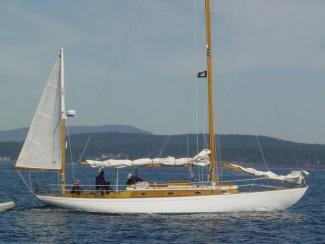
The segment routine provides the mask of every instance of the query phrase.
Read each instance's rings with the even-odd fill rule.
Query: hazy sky
[[[205,69],[203,0],[159,0],[29,1],[4,1],[0,1],[0,109],[1,113],[0,130],[29,126],[42,90],[61,47],[65,47],[65,60],[67,107],[76,109],[79,115],[70,123],[83,125],[102,124],[122,124],[131,125],[160,134],[178,134],[206,130],[206,79],[195,79],[196,72]],[[213,42],[216,115],[216,133],[258,134],[304,142],[325,143],[325,1],[321,0],[213,0]]]

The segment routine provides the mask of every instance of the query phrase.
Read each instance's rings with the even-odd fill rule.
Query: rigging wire
[[[202,105],[202,98],[206,98],[205,89],[202,89],[202,84],[205,84],[199,82],[195,76],[194,82],[195,84],[195,118],[196,140],[196,153],[199,153],[201,147],[206,148],[208,144],[206,136],[207,126],[207,113],[205,100]],[[197,71],[203,66],[201,61],[206,59],[200,54],[204,54],[200,50],[199,39],[198,37],[200,32],[199,17],[199,8],[196,0],[193,1],[194,5],[194,32],[193,30],[194,36],[193,35],[194,41],[194,66],[193,70]],[[201,167],[197,167],[197,172],[199,181],[204,181],[204,169]],[[199,132],[201,129],[202,141],[199,138],[200,134]],[[203,65],[206,67],[206,64]]]
[[[193,66],[193,70],[197,69],[199,65],[198,44],[198,16],[197,11],[198,13],[197,6],[197,0],[193,0],[194,8],[193,16],[194,16],[193,26],[194,26],[193,36],[194,42],[194,51]],[[195,122],[196,142],[196,153],[200,152],[199,151],[199,81],[198,83],[196,76],[194,79],[195,89],[194,94],[195,92],[195,112],[194,110],[195,118]],[[200,167],[197,167],[197,172],[199,181],[201,181]]]
[[[221,166],[222,162],[222,155],[221,151],[222,153],[221,146],[221,136],[219,135],[215,136],[217,137],[217,148],[218,152],[217,156],[218,154],[219,164],[220,164],[219,167],[217,167],[218,170],[217,171],[218,179],[221,180],[222,180],[222,175],[223,171]]]
[[[32,190],[32,182],[31,177],[31,173],[32,172],[28,171],[29,183]]]
[[[189,142],[190,144],[189,140],[189,136],[191,135],[187,134],[186,137],[186,157],[189,157],[189,146],[190,148]]]
[[[143,155],[139,158],[149,158],[147,157],[151,158],[152,156],[157,154],[161,152],[162,150],[163,145],[160,145],[162,146],[158,146],[160,147],[158,148],[151,153],[149,154]]]
[[[288,130],[286,126],[282,115],[275,101],[274,96],[268,82],[267,82],[263,85],[267,86],[265,90],[273,108],[275,111],[276,116],[280,124],[282,132],[283,135],[284,133],[286,138],[290,138],[290,136],[288,134]],[[267,169],[268,169],[268,166],[264,156],[264,154],[260,143],[258,137],[256,137],[261,155],[262,155],[263,161]],[[290,149],[292,153],[296,161],[298,158],[297,154],[292,145],[290,145]],[[263,77],[262,77],[260,72],[257,72],[258,77],[259,75],[259,80],[263,80]],[[230,6],[233,8],[235,7],[231,4]],[[239,19],[237,16],[237,22],[239,22],[238,19]],[[249,33],[246,28],[246,33]],[[233,55],[235,59],[235,55],[233,53]]]
[[[161,157],[167,146],[169,142],[172,137],[173,136],[169,135],[164,143],[161,147],[159,155],[159,157]]]
[[[234,73],[237,78],[237,80],[240,80],[238,69],[238,62],[236,54],[235,56],[235,51],[233,46],[231,46],[230,49],[230,53],[232,60],[232,65],[234,69]],[[259,149],[259,151],[261,155],[265,166],[267,170],[269,170],[266,159],[265,158],[263,150],[258,137],[256,134],[256,139]],[[238,22],[239,17],[236,14],[235,8],[230,0],[229,5],[230,7],[234,16],[233,17],[232,19],[237,22],[236,23],[238,26],[239,24],[239,20]],[[228,24],[226,20],[224,23],[224,26],[228,25]],[[231,31],[231,28],[228,26],[228,31]],[[246,33],[248,33],[247,30]]]
[[[287,127],[286,126],[282,115],[276,104],[273,94],[272,95],[271,90],[269,86],[267,90],[267,93],[271,101],[271,103],[273,106],[276,112],[277,117],[280,123],[281,129],[282,129],[282,133],[284,134],[286,138],[290,138]],[[289,146],[295,160],[298,161],[298,158],[297,153],[293,147],[293,146],[291,143]],[[268,86],[268,84],[266,85]]]
[[[198,48],[198,25],[197,4],[197,0],[193,0],[194,6],[194,13],[193,11],[194,19],[194,24],[193,22],[194,28],[194,32],[193,30],[194,36],[193,35],[194,43],[194,53],[193,70],[195,70],[197,69],[199,65]],[[195,93],[195,119],[196,139],[196,153],[200,152],[199,151],[199,134],[199,109],[198,107],[199,95],[198,91],[199,83],[194,75]]]
[[[17,170],[18,174],[22,180],[29,192],[33,195],[34,195],[34,193],[32,187],[28,185],[28,184],[20,171],[21,170]]]
[[[70,161],[72,172],[73,181],[77,180],[76,179],[75,174],[75,169],[73,161],[73,155],[71,141],[71,137],[69,127],[68,120],[66,120],[67,126],[66,125],[67,133],[68,142],[69,150]]]
[[[286,126],[282,115],[275,101],[274,96],[272,92],[272,90],[268,82],[267,82],[262,85],[264,85],[265,90],[273,108],[275,111],[276,116],[280,124],[282,132],[283,135],[284,133],[286,138],[290,138],[289,134],[288,136],[288,131]],[[260,65],[258,65],[257,74],[259,78],[259,80],[263,80],[263,76],[261,72],[261,70],[262,70]],[[297,161],[298,157],[296,152],[292,145],[289,145],[290,149],[296,161]],[[260,151],[264,162],[266,165],[267,170],[268,168],[266,161],[264,157],[262,148],[257,137],[258,142]],[[235,64],[238,68],[236,57],[232,48],[232,53]],[[234,8],[231,1],[230,3],[230,7],[232,8],[232,12],[235,13]],[[237,24],[239,23],[238,19],[240,19],[237,15],[235,19],[236,21],[237,19]],[[245,33],[249,33],[248,29],[246,27]]]
[[[58,172],[57,175],[57,186],[59,190],[60,188],[60,178],[61,180],[60,176],[60,172]]]
[[[132,19],[128,29],[122,39],[122,43],[115,56],[112,64],[109,68],[107,73],[103,81],[100,86],[100,89],[93,104],[89,113],[88,119],[86,124],[88,124],[93,117],[92,115],[93,115],[97,107],[96,104],[103,96],[105,89],[108,80],[112,80],[114,82],[118,73],[116,70],[114,74],[114,68],[118,67],[122,59],[121,57],[123,52],[127,49],[130,43],[130,36],[140,16],[144,6],[144,0],[142,0],[141,4],[139,4],[137,8],[134,16]],[[81,158],[83,157],[87,150],[89,144],[92,137],[93,132],[91,132],[87,139],[86,143],[84,147],[83,152],[80,157]]]
[[[189,149],[190,145],[189,138],[189,134],[187,134],[186,137],[186,157],[190,158],[188,157],[190,157],[189,154]],[[193,171],[192,166],[189,166],[188,169],[190,177],[190,179],[194,179],[195,177],[195,175]]]
[[[256,138],[260,152],[264,163],[267,170],[269,171],[269,168],[265,158],[264,153],[261,146],[260,141],[258,136],[256,134]]]
[[[87,139],[86,143],[83,149],[82,153],[81,153],[78,161],[80,162],[83,158],[85,154],[89,144],[92,137],[92,134],[90,134]]]

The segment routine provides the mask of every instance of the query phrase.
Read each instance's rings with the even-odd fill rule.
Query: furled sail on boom
[[[177,159],[173,157],[159,158],[149,159],[151,158],[143,158],[135,160],[130,160],[124,159],[120,160],[116,159],[111,159],[103,161],[89,160],[82,164],[87,164],[93,167],[102,167],[113,168],[136,167],[145,167],[174,166],[205,166],[210,165],[209,159],[210,151],[209,149],[205,149],[192,158],[179,158]]]
[[[61,77],[62,68],[63,50],[61,50],[58,60],[54,66],[44,89],[36,111],[33,118],[32,123],[20,154],[16,163],[16,168],[22,168],[38,170],[62,170],[62,165],[61,158],[62,158],[60,125],[62,116],[65,114],[64,108],[63,91],[63,83]]]
[[[176,158],[172,157],[158,158],[143,158],[134,160],[122,159],[110,159],[102,161],[94,160],[86,160],[86,162],[82,162],[82,165],[90,165],[91,167],[104,168],[113,168],[136,167],[151,167],[186,166],[200,166],[202,167],[210,165],[209,156],[211,152],[209,149],[203,149],[202,151],[192,158]],[[259,171],[253,168],[247,168],[234,163],[230,163],[222,162],[222,167],[228,170],[241,173],[245,173],[253,175],[260,177],[272,179],[273,180],[284,181],[289,183],[302,184],[305,182],[304,177],[310,174],[306,171],[302,170],[303,171],[297,170],[293,171],[289,174],[285,175],[278,175],[273,172],[269,171]]]
[[[234,163],[224,163],[223,166],[225,168],[232,171],[254,175],[259,177],[268,178],[273,180],[284,181],[289,183],[300,184],[305,184],[305,176],[309,176],[309,172],[308,172],[304,170],[295,170],[286,175],[278,175],[271,171],[262,171],[249,167],[244,167]]]

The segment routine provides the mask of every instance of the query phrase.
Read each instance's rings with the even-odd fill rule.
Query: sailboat
[[[265,172],[243,167],[235,163],[216,162],[215,144],[212,67],[211,12],[210,0],[205,0],[207,63],[207,70],[200,74],[207,78],[208,86],[209,138],[209,148],[204,149],[196,155],[190,158],[176,158],[172,157],[160,158],[145,158],[134,160],[109,159],[104,161],[87,160],[82,163],[91,167],[104,168],[144,167],[167,167],[171,166],[184,167],[190,166],[203,167],[209,167],[208,180],[199,182],[182,182],[176,181],[163,183],[149,182],[143,182],[125,186],[110,192],[104,193],[96,191],[95,186],[90,190],[77,193],[72,193],[68,190],[70,186],[66,185],[65,132],[66,121],[71,114],[65,108],[64,75],[64,54],[62,49],[46,84],[24,144],[16,163],[17,170],[47,171],[60,172],[60,191],[44,193],[33,192],[34,196],[45,204],[58,207],[91,212],[106,213],[205,213],[255,211],[262,211],[283,210],[295,204],[305,193],[308,188],[304,178],[308,173],[304,171],[294,171],[287,175],[278,175],[269,171]],[[273,185],[259,184],[257,180],[252,184],[243,185],[239,182],[233,181],[222,181],[217,174],[217,167],[223,167],[238,172],[252,174],[267,180],[283,183],[283,187],[278,184]]]

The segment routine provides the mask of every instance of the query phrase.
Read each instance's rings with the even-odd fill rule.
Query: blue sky
[[[94,1],[0,1],[0,8],[0,89],[1,129],[12,129],[29,125],[43,88],[60,48],[65,47],[67,107],[76,109],[79,115],[70,123],[83,125],[102,124],[124,124],[131,125],[160,134],[179,134],[206,130],[206,82],[195,78],[196,72],[204,69],[205,64],[203,8],[203,0],[98,0]],[[325,104],[325,33],[323,25],[325,21],[325,0],[213,0],[213,42],[216,115],[216,129],[218,133],[258,134],[304,142],[325,143],[325,120],[323,104]]]

